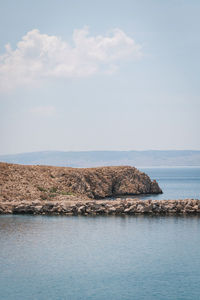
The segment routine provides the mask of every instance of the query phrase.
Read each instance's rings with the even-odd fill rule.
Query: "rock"
[[[108,209],[108,213],[111,214],[115,213],[116,212],[116,208],[115,207],[111,207]]]
[[[144,212],[149,210],[146,209],[145,211],[145,207],[143,205],[139,204],[137,207],[137,212],[140,213],[144,213]]]
[[[160,201],[154,200],[145,201],[137,200],[133,200],[129,199],[124,201],[119,200],[115,201],[116,200],[108,201],[104,200],[98,201],[93,201],[95,200],[84,202],[86,201],[72,202],[47,202],[25,202],[27,201],[19,202],[14,201],[12,202],[6,202],[0,203],[0,214],[7,214],[11,213],[16,214],[52,214],[57,215],[61,214],[70,215],[122,215],[126,214],[130,215],[139,214],[150,214],[157,215],[162,214],[166,215],[185,214],[200,214],[200,200],[191,201],[187,200],[164,200]]]
[[[115,197],[123,195],[155,194],[162,193],[162,192],[156,181],[152,181],[146,174],[141,172],[135,168],[127,166],[113,167],[85,168],[71,168],[61,167],[39,166],[29,166],[4,163],[0,163],[0,181],[2,185],[0,196],[1,202],[16,201],[30,201],[33,203],[40,203],[40,201],[49,202],[57,201],[62,202],[66,200],[72,200],[79,201],[80,197],[86,199],[101,199],[107,197]]]
[[[78,213],[81,214],[85,213],[86,209],[85,206],[81,205],[83,206],[78,207]]]
[[[40,212],[41,211],[43,206],[39,205],[37,205],[34,207],[36,212]]]
[[[116,213],[119,214],[123,213],[124,211],[124,207],[122,206],[117,206],[116,209]]]

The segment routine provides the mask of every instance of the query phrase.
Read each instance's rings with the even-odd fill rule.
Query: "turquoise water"
[[[200,218],[195,217],[98,217],[20,216],[0,216],[0,300],[37,300],[50,299],[59,300],[63,299],[82,300],[86,299],[99,300],[119,300],[146,299],[150,300],[163,299],[190,300],[200,299]]]
[[[87,299],[96,300],[138,300],[142,299],[153,300],[195,300],[200,298],[200,217],[151,217],[145,216],[107,217],[97,217],[23,216],[17,215],[15,216],[0,216],[0,300],[83,300]],[[151,177],[157,179],[164,192],[163,196],[158,194],[158,199],[199,198],[200,186],[200,168],[178,168],[170,169],[154,168],[156,169],[144,169]]]

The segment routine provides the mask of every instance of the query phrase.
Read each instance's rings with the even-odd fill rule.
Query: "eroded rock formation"
[[[4,163],[0,163],[0,202],[19,201],[41,201],[48,200],[53,201],[72,200],[74,201],[92,199],[99,199],[107,197],[114,197],[122,195],[156,194],[163,193],[156,181],[152,181],[146,174],[141,172],[135,168],[126,166],[116,167],[82,168],[51,167],[49,166],[28,166]]]
[[[60,214],[67,215],[134,215],[142,214],[157,215],[169,215],[200,214],[200,200],[189,199],[181,200],[149,200],[129,199],[128,195],[151,194],[156,194],[162,192],[156,181],[151,181],[149,177],[145,174],[133,167],[108,167],[81,169],[59,167],[15,165],[15,164],[0,163],[0,214],[49,214],[56,215]],[[125,199],[108,200],[102,199],[108,197],[116,197],[122,195],[127,195]]]

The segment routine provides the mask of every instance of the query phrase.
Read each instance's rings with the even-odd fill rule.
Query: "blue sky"
[[[48,150],[136,150],[159,149],[200,149],[199,131],[200,93],[199,75],[200,65],[199,55],[200,51],[199,22],[200,6],[199,1],[128,0],[120,1],[62,1],[0,0],[0,135],[1,139],[0,154]]]

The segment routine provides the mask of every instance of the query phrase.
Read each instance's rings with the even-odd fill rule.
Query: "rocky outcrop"
[[[28,166],[4,163],[0,163],[0,202],[27,201],[60,201],[73,200],[73,201],[93,199],[99,199],[107,197],[116,197],[122,195],[156,194],[162,193],[156,181],[152,181],[146,174],[141,172],[135,168],[126,166],[116,167],[82,168],[51,167],[49,166]]]
[[[114,200],[104,199],[107,197],[115,197],[123,195],[156,194],[162,192],[156,181],[151,181],[149,177],[145,174],[133,167],[107,167],[79,169],[59,167],[14,165],[14,164],[0,163],[0,214],[28,214],[39,215],[37,214],[64,215],[136,215],[140,214],[155,215],[183,215],[191,214],[200,215],[200,200],[189,199],[181,200],[149,200],[129,199],[128,197],[124,199],[118,198]]]
[[[74,201],[41,201],[29,202],[25,201],[17,202],[8,202],[0,203],[0,214],[15,214],[52,215],[64,215],[68,216],[75,215],[81,215],[85,216],[92,215],[139,215],[186,215],[200,215],[200,200],[189,199],[181,200],[148,200],[144,201],[136,199],[127,199],[125,200],[116,200],[110,201],[106,200]]]

